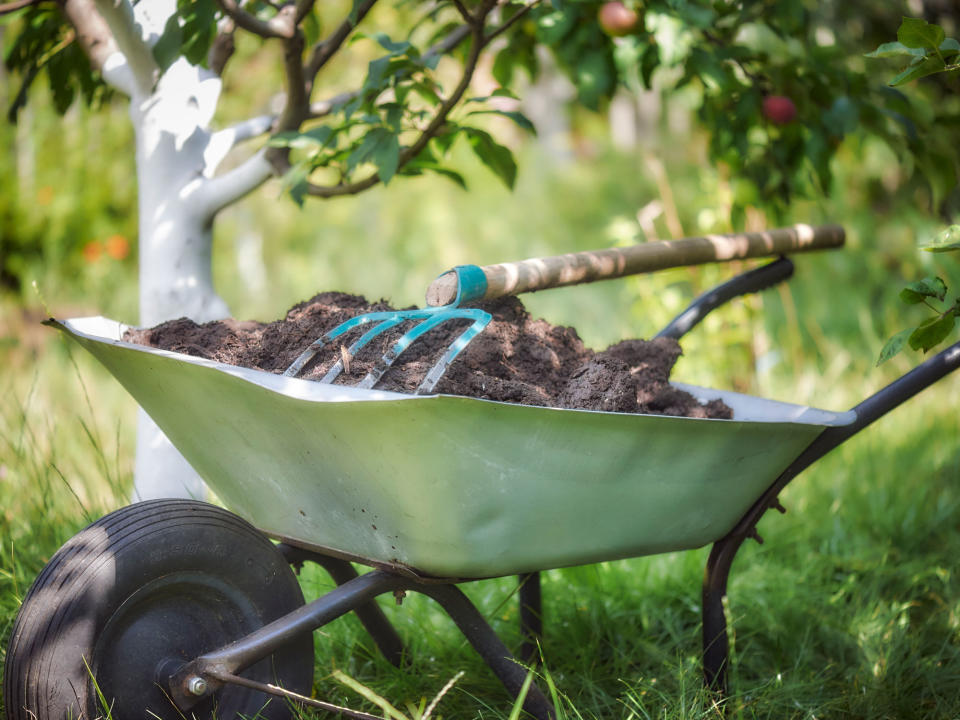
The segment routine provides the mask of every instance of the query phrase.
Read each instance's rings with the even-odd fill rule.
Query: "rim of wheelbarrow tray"
[[[347,385],[336,385],[289,377],[264,371],[219,362],[195,356],[123,341],[122,336],[131,326],[100,315],[59,320],[52,318],[45,323],[54,327],[62,327],[72,333],[92,340],[114,344],[149,353],[172,357],[195,364],[216,369],[268,389],[302,400],[322,402],[422,401],[442,397],[454,397],[473,401],[513,406],[517,404],[480,398],[439,394],[419,395],[376,389],[362,389]],[[727,390],[712,389],[671,380],[672,386],[690,393],[702,403],[720,399],[732,409],[734,422],[785,422],[827,427],[848,425],[857,418],[853,410],[833,411],[759,397]],[[607,411],[546,406],[524,406],[555,411],[596,413],[608,415],[644,415],[641,413],[619,413]],[[686,418],[684,420],[732,422],[721,418]],[[661,415],[652,415],[656,417],[672,417]]]
[[[97,319],[53,323],[93,354],[145,409],[226,506],[268,535],[296,545],[423,577],[482,578],[697,548],[723,537],[781,473],[829,426],[854,420],[854,416],[725,392],[691,388],[697,393],[722,397],[741,418],[722,420],[537,407],[448,395],[413,396],[288,378],[118,341],[123,329],[118,323]]]

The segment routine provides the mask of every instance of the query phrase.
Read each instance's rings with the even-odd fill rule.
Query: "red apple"
[[[639,25],[640,17],[637,12],[627,7],[618,0],[613,0],[602,5],[598,16],[599,23],[604,32],[613,37],[619,37],[627,35],[635,31]]]
[[[785,125],[790,123],[797,117],[797,108],[793,101],[788,97],[780,95],[771,95],[764,98],[762,105],[762,111],[764,116],[769,120],[776,125]]]

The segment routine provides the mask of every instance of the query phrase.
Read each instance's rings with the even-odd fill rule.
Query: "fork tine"
[[[369,389],[374,387],[399,356],[417,339],[446,321],[458,319],[473,320],[472,324],[448,347],[440,359],[431,368],[416,390],[417,394],[425,394],[431,392],[453,360],[478,333],[482,331],[491,320],[491,315],[483,310],[446,306],[433,308],[369,313],[359,315],[342,323],[313,342],[284,372],[283,376],[296,376],[321,349],[342,335],[359,326],[376,323],[373,327],[361,335],[348,349],[348,353],[353,356],[378,336],[404,322],[420,320],[418,324],[406,331],[390,348],[355,387]],[[343,373],[344,363],[342,357],[334,363],[319,382],[330,384]]]
[[[323,335],[311,344],[284,372],[283,376],[294,377],[299,374],[308,362],[326,345],[331,341],[357,327],[377,321],[388,321],[396,319],[400,313],[396,311],[385,311],[360,315],[345,321]],[[376,332],[377,328],[369,331],[363,337],[372,334],[364,343],[364,344],[381,332],[403,320],[402,316],[397,322]]]
[[[397,358],[412,342],[440,324],[451,318],[445,313],[436,313],[419,324],[409,330],[397,340],[393,346],[382,356],[380,360],[358,384],[360,388],[372,388],[381,378],[386,371],[390,368]]]
[[[407,318],[399,317],[384,320],[365,333],[349,347],[347,351],[351,357],[356,355],[356,353],[377,336],[403,322]],[[338,359],[323,377],[320,382],[327,383],[332,383],[341,373],[344,367],[342,359]]]
[[[457,356],[469,343],[474,337],[484,330],[491,319],[490,315],[482,310],[475,313],[471,312],[474,321],[448,348],[444,354],[430,370],[416,390],[416,394],[427,394],[431,393],[450,365]]]

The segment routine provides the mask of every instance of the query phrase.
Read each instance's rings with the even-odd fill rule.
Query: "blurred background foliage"
[[[785,22],[797,12],[812,36],[790,39],[766,33],[759,19],[750,43],[768,63],[763,73],[797,104],[796,124],[776,128],[760,119],[761,95],[694,78],[676,86],[703,59],[670,22],[656,29],[659,46],[677,50],[677,64],[659,67],[627,85],[572,104],[576,91],[550,63],[579,67],[574,56],[528,56],[517,68],[520,98],[540,131],[534,138],[493,117],[488,128],[517,155],[519,172],[511,192],[464,145],[453,146],[451,164],[464,175],[469,192],[440,177],[404,178],[355,197],[294,204],[279,179],[223,213],[216,224],[215,271],[219,290],[238,317],[270,320],[317,291],[336,289],[418,306],[432,277],[455,263],[488,263],[672,237],[760,228],[787,222],[840,222],[848,231],[846,249],[796,257],[797,274],[787,285],[724,307],[685,339],[677,379],[832,409],[845,409],[918,363],[923,355],[908,350],[877,369],[875,361],[886,338],[923,317],[896,300],[901,285],[935,273],[960,288],[957,260],[916,250],[960,215],[955,162],[960,143],[960,78],[945,74],[888,90],[896,64],[861,57],[895,36],[902,14],[922,15],[958,36],[957,9],[951,0],[756,2],[757,13]],[[735,708],[747,717],[949,717],[957,714],[960,620],[960,575],[956,574],[960,415],[960,379],[954,375],[826,458],[784,493],[789,515],[761,523],[766,546],[746,545],[735,569],[730,606],[735,628]],[[7,632],[19,601],[50,553],[80,527],[129,497],[136,405],[103,370],[38,324],[47,313],[63,317],[98,314],[133,323],[136,319],[136,183],[130,126],[123,103],[90,109],[76,98],[66,106],[38,80],[15,125],[0,123],[0,364],[7,394],[0,412],[0,589],[0,623]],[[591,717],[714,717],[709,706],[689,706],[698,696],[698,584],[706,553],[697,551],[552,572],[547,581],[548,659],[559,683]],[[730,277],[739,265],[683,269],[524,296],[531,312],[572,327],[593,347],[656,332],[696,294]],[[226,124],[267,108],[279,81],[277,57],[244,45],[228,77],[218,120]],[[374,671],[359,634],[334,633],[319,667],[380,674],[376,688],[393,699],[412,693],[388,667]],[[430,656],[424,672],[439,686],[466,660],[423,631],[425,610],[408,617],[387,608]],[[796,54],[810,54],[826,75],[845,63],[867,74],[839,105],[797,69]],[[506,582],[479,585],[499,630],[514,628]],[[368,58],[361,45],[339,67],[332,93],[362,84]],[[14,105],[22,74],[0,76],[0,103]],[[498,84],[495,55],[478,78],[477,95]],[[501,51],[523,53],[521,37],[547,31],[538,20]],[[5,57],[11,48],[11,26],[0,25]],[[523,64],[546,71],[533,82]],[[627,60],[610,55],[594,69]],[[705,4],[671,1],[680,10]],[[339,699],[328,681],[324,696]]]

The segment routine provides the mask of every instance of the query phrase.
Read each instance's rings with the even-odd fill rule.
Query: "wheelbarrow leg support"
[[[726,595],[728,578],[733,560],[744,538],[728,536],[714,544],[706,566],[702,592],[702,606],[703,626],[702,631],[704,680],[707,687],[718,694],[721,698],[728,694],[727,670],[729,661],[729,646],[726,617],[723,602]]]
[[[395,666],[400,667],[404,656],[404,646],[397,632],[378,605],[372,601],[354,608],[355,612],[362,624],[386,659]],[[352,564],[344,560],[287,545],[283,544],[277,546],[290,564],[297,565],[307,561],[313,562],[324,568],[338,586],[342,585],[359,576]]]
[[[422,585],[414,589],[438,602],[513,697],[518,698],[529,671],[516,660],[470,600],[454,585]],[[531,684],[523,704],[524,709],[539,720],[554,720],[556,710],[535,684]]]
[[[522,661],[531,664],[539,664],[543,627],[541,581],[539,571],[519,575],[520,628],[522,640],[520,655]]]
[[[726,620],[723,605],[730,570],[735,557],[744,540],[750,537],[757,539],[756,526],[763,515],[772,508],[785,512],[777,497],[782,489],[801,472],[845,441],[881,417],[960,366],[960,341],[939,353],[863,401],[854,408],[856,420],[850,424],[826,429],[811,443],[769,487],[741,518],[729,533],[714,544],[706,566],[702,595],[703,633],[703,667],[706,685],[723,696],[728,693],[728,679],[729,649]]]

